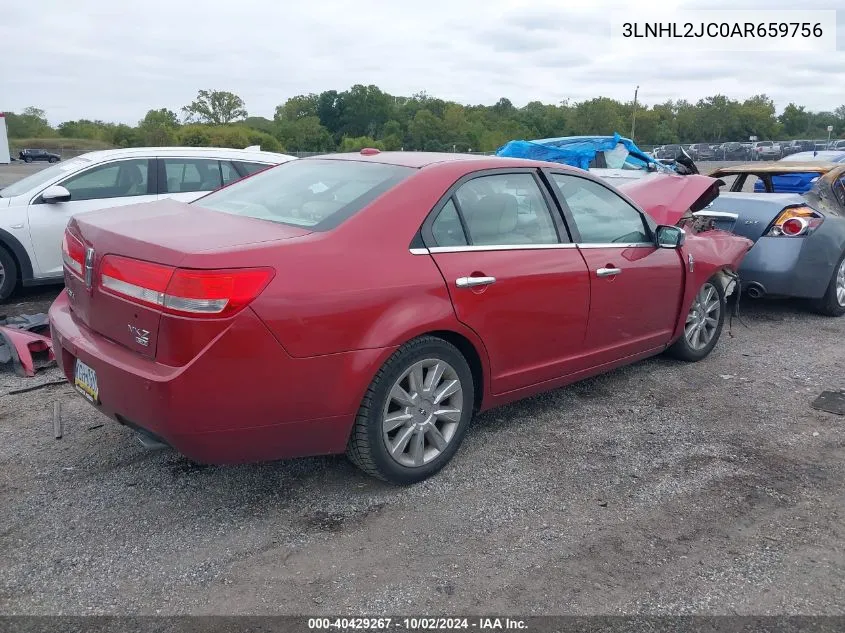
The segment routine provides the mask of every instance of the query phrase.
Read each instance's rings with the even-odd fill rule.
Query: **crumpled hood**
[[[689,211],[695,212],[703,209],[719,196],[719,186],[725,184],[721,180],[701,175],[652,174],[644,178],[619,186],[618,189],[634,201],[660,225],[675,225]]]

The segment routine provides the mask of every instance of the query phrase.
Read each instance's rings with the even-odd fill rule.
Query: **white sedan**
[[[213,190],[260,170],[292,160],[293,156],[250,149],[246,150],[190,147],[158,148],[153,147],[109,150],[87,153],[46,168],[0,190],[0,300],[7,298],[19,285],[28,286],[62,281],[61,241],[68,219],[78,213],[151,201],[164,198],[191,201]]]

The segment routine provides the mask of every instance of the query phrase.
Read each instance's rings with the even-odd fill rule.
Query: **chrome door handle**
[[[621,273],[623,271],[619,268],[600,268],[596,270],[597,276],[602,277],[614,276]]]
[[[459,288],[466,288],[489,285],[495,283],[496,279],[495,277],[481,276],[476,277],[461,277],[456,280],[456,286]]]

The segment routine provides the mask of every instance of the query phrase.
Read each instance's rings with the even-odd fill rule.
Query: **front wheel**
[[[53,163],[58,162],[58,158],[52,157],[49,158],[49,163]]]
[[[27,157],[24,158],[24,160],[26,163],[30,163],[34,160],[32,158],[27,156]]]
[[[7,299],[13,292],[17,285],[17,266],[15,261],[8,251],[4,248],[0,246],[0,301]]]
[[[449,343],[436,337],[424,336],[405,344],[391,356],[375,376],[361,404],[347,447],[347,455],[352,462],[366,473],[391,483],[407,485],[421,481],[433,475],[446,465],[456,452],[465,434],[473,413],[474,387],[472,372],[460,351]]]
[[[684,361],[693,362],[701,360],[708,356],[719,340],[723,326],[726,310],[726,299],[723,287],[719,281],[714,278],[704,283],[694,299],[686,318],[683,334],[666,352],[670,355]]]
[[[816,301],[814,306],[817,311],[822,314],[836,317],[845,315],[845,253],[843,253],[834,269],[833,273],[824,297]]]

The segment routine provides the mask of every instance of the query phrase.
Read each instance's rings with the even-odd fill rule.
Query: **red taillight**
[[[795,236],[799,235],[805,231],[807,227],[807,221],[802,218],[795,217],[786,221],[781,225],[781,229],[784,235],[791,236]]]
[[[67,229],[63,235],[62,246],[62,255],[64,266],[81,278],[82,278],[85,258],[85,247],[81,240],[80,240]]]
[[[112,255],[105,256],[100,268],[100,284],[105,291],[168,313],[185,316],[222,318],[233,315],[257,297],[273,276],[273,270],[268,268],[217,270],[180,269],[153,263]]]
[[[806,235],[818,228],[824,220],[824,216],[810,207],[804,206],[797,206],[784,209],[778,216],[767,234],[769,236],[779,236],[796,237]]]

